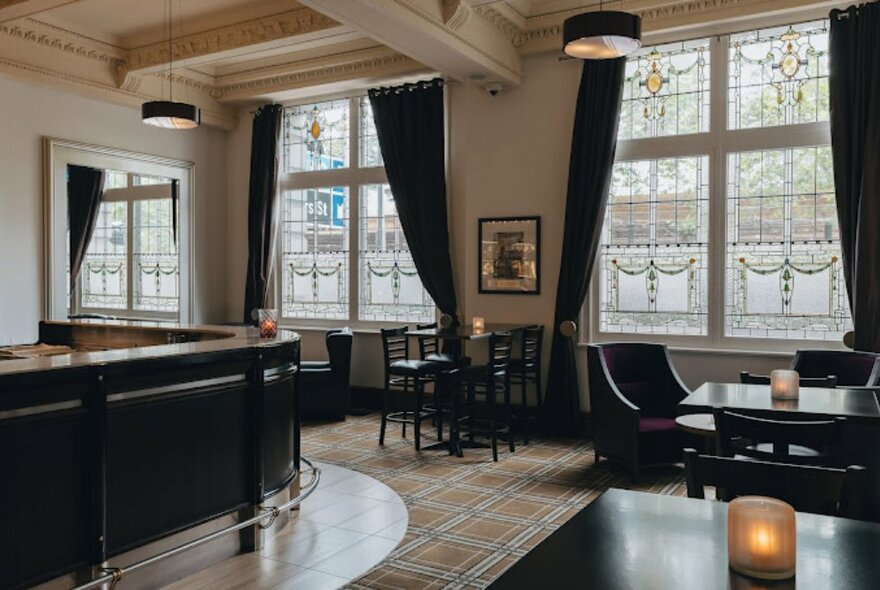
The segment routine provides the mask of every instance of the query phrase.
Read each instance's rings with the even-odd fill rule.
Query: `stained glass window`
[[[312,189],[285,191],[283,195],[282,246],[281,260],[283,315],[287,317],[310,318],[343,319],[348,317],[348,254],[349,250],[348,213],[348,187],[325,187]]]
[[[359,134],[359,145],[360,167],[375,167],[384,166],[384,162],[382,156],[379,144],[371,107],[368,97],[361,97],[359,100],[359,117],[360,121]]]
[[[729,336],[839,340],[851,326],[840,260],[839,235],[834,194],[832,161],[830,146],[820,146],[735,153],[729,155],[728,172],[728,196],[727,299],[726,332]]]
[[[328,102],[290,107],[286,111],[284,117],[283,134],[285,173],[345,168],[349,167],[350,115],[349,100],[338,100]]]
[[[827,121],[829,116],[828,65],[828,21],[820,21],[731,35],[729,42],[729,128],[734,129],[775,126],[822,121]]]
[[[178,250],[174,232],[172,202],[170,198],[137,200],[133,204],[134,223],[133,264],[135,269],[134,294],[134,309],[170,312],[177,312],[179,304],[179,263]],[[164,181],[165,185],[171,180],[148,177],[154,181]],[[160,182],[142,182],[141,186],[152,184],[160,184]]]
[[[621,114],[618,135],[620,139],[632,139],[706,132],[709,128],[710,55],[708,38],[688,42],[663,45],[645,49],[634,57],[627,60]]]
[[[434,303],[423,287],[414,264],[400,224],[392,194],[387,184],[362,185],[360,196],[360,287],[359,318],[363,320],[413,322],[429,322],[434,316]]]
[[[708,240],[708,199],[709,165],[707,156],[619,162],[615,164],[602,238],[600,268],[601,289],[600,302],[600,330],[606,332],[697,335],[706,333],[706,272]]]
[[[126,309],[128,305],[127,290],[128,262],[127,254],[128,234],[128,219],[126,202],[103,202],[100,207],[94,231],[81,267],[79,278],[81,289],[81,307],[92,309]]]

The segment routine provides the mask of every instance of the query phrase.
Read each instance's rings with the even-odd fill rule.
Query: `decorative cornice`
[[[518,25],[489,5],[484,5],[473,8],[473,13],[502,36],[510,41],[514,47],[518,48],[525,44],[526,40],[525,33]]]
[[[395,53],[387,55],[351,61],[347,63],[316,67],[288,73],[270,76],[233,84],[220,86],[218,90],[221,96],[231,93],[240,93],[246,91],[272,90],[273,88],[306,85],[310,82],[319,82],[324,79],[333,79],[341,77],[353,77],[366,74],[390,67],[411,65],[415,69],[425,67],[404,54]]]
[[[253,45],[318,31],[338,26],[337,22],[313,10],[304,7],[274,16],[252,20],[221,28],[180,38],[172,42],[173,60],[179,61]],[[127,62],[128,70],[141,70],[166,64],[169,60],[169,43],[156,43],[129,51]]]
[[[122,53],[119,49],[107,44],[101,43],[78,34],[30,19],[21,19],[6,23],[0,24],[0,35],[12,37],[18,40],[37,44],[47,48],[58,50],[77,57],[116,67],[122,60]]]

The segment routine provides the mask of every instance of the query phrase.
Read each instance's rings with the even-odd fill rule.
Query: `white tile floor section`
[[[324,590],[341,587],[365,573],[384,559],[401,541],[407,529],[408,515],[402,499],[388,486],[364,474],[332,465],[315,462],[322,471],[321,480],[315,492],[303,502],[297,518],[290,523],[285,531],[273,539],[257,554],[244,554],[225,561],[205,571],[194,574],[166,588],[170,589],[231,588]]]

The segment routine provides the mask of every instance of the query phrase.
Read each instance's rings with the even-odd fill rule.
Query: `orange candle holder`
[[[478,334],[482,334],[484,330],[485,326],[484,317],[474,316],[472,320],[472,325],[474,333]]]
[[[258,319],[259,333],[261,338],[273,338],[277,336],[278,318],[277,310],[271,309],[258,309]]]
[[[770,380],[771,398],[781,400],[796,400],[799,396],[799,384],[800,378],[797,371],[784,369],[773,370],[770,375]]]
[[[743,496],[730,502],[728,509],[728,555],[730,568],[744,575],[760,579],[777,580],[786,579],[795,575],[796,563],[796,517],[794,509],[788,504],[780,500],[757,496]]]

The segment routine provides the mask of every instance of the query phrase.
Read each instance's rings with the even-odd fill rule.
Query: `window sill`
[[[828,346],[833,343],[829,342],[822,346],[817,345],[813,342],[804,342],[802,346],[798,346],[794,349],[762,350],[758,349],[750,350],[731,348],[682,346],[668,345],[668,349],[673,353],[679,352],[689,354],[712,356],[753,357],[792,358],[798,348],[825,348],[834,349],[839,348],[844,350],[843,346]],[[577,344],[577,348],[581,348],[585,349],[591,344],[601,344],[604,342],[600,341],[598,342],[582,342]]]

